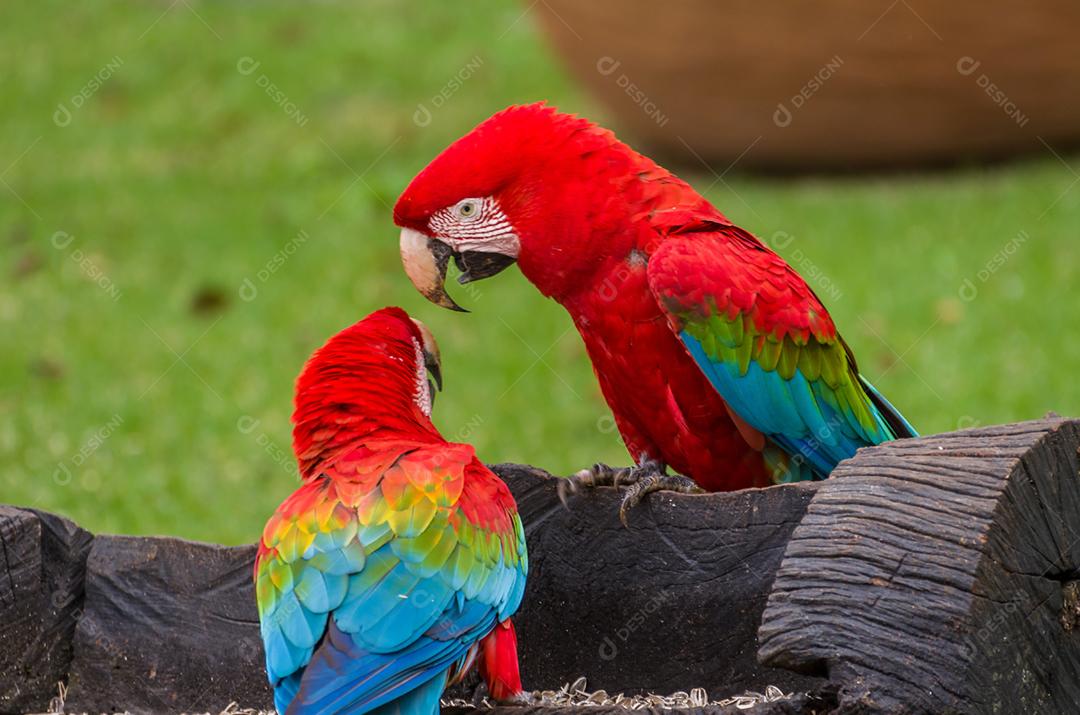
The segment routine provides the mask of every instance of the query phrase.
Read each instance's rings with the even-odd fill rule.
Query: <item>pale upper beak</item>
[[[419,292],[432,302],[443,307],[462,312],[468,312],[451,298],[445,288],[446,275],[451,256],[461,272],[457,282],[464,284],[495,275],[513,263],[516,258],[501,253],[470,250],[457,252],[444,242],[410,228],[402,228],[400,240],[400,251],[405,272]]]
[[[400,251],[404,270],[416,289],[430,301],[445,308],[465,312],[447,293],[444,286],[448,263],[453,252],[449,246],[413,229],[403,227],[400,238]]]

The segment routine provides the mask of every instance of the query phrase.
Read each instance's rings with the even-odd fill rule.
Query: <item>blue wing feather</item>
[[[440,677],[438,689],[441,694],[446,671],[466,654],[472,643],[496,625],[496,615],[490,605],[472,602],[462,611],[454,607],[422,635],[400,650],[390,653],[373,652],[361,645],[356,635],[344,633],[334,622],[330,624],[329,635],[309,663],[290,713],[367,712],[391,701],[416,688],[418,684]],[[422,715],[431,715],[431,710]]]
[[[277,523],[268,553],[261,555],[256,574],[268,674],[275,689],[275,703],[279,712],[301,713],[332,712],[435,715],[449,669],[465,660],[471,647],[519,606],[525,582],[524,534],[517,513],[510,514],[515,530],[508,540],[471,525],[468,538],[476,543],[459,542],[445,512],[424,516],[421,509],[413,508],[429,527],[445,533],[424,533],[418,517],[395,522],[412,536],[404,538],[376,523],[358,527],[359,514],[354,511],[319,512],[339,519],[333,529],[306,536],[298,531],[313,522],[295,516]],[[311,484],[301,489],[326,488]]]
[[[874,420],[874,428],[868,433],[857,420],[846,416],[842,405],[833,406],[837,398],[828,391],[821,381],[808,382],[798,369],[789,380],[775,371],[764,370],[756,361],[750,361],[745,374],[740,374],[738,366],[710,358],[699,340],[685,330],[679,335],[690,354],[714,387],[737,414],[791,455],[798,455],[808,462],[818,478],[826,477],[839,462],[854,455],[858,448],[893,438],[893,431],[876,405],[867,406]]]

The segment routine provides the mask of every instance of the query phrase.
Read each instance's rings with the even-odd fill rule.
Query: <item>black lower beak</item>
[[[490,277],[499,273],[514,263],[516,258],[499,253],[472,251],[454,253],[454,261],[461,273],[457,281],[461,284],[465,284]]]
[[[441,372],[441,368],[438,362],[425,355],[425,366],[430,376],[430,380],[429,381],[436,390],[441,391],[443,386]]]
[[[465,284],[495,275],[515,262],[515,258],[499,253],[475,251],[456,252],[446,243],[413,229],[403,228],[401,232],[400,245],[401,256],[405,272],[419,292],[432,302],[450,309],[465,312],[446,292],[445,283],[448,264],[452,258],[461,272],[458,283]]]

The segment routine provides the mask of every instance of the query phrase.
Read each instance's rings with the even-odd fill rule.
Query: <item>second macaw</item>
[[[524,534],[513,497],[504,483],[478,460],[471,446],[445,442],[430,421],[433,390],[428,374],[439,384],[438,353],[432,334],[397,308],[386,308],[337,334],[309,360],[297,382],[293,441],[303,484],[282,503],[265,527],[255,562],[256,592],[267,670],[279,714],[437,715],[443,688],[476,665],[496,700],[522,699],[515,635],[510,617],[521,601],[528,566]]]
[[[631,482],[620,514],[653,489],[728,490],[825,476],[859,447],[915,434],[911,426],[859,372],[855,359],[820,300],[793,268],[758,239],[729,220],[685,182],[587,120],[536,104],[509,108],[489,118],[446,149],[414,178],[394,207],[394,220],[401,228],[401,253],[406,273],[424,296],[445,307],[458,308],[443,287],[450,259],[462,270],[461,283],[492,276],[516,261],[525,279],[566,308],[584,341],[604,395],[636,467],[621,471],[598,465],[575,478],[576,483]]]

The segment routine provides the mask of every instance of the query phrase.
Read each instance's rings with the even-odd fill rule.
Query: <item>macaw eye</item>
[[[475,219],[479,214],[479,201],[475,199],[465,199],[458,203],[455,208],[455,212],[459,219],[465,221],[469,221]]]

